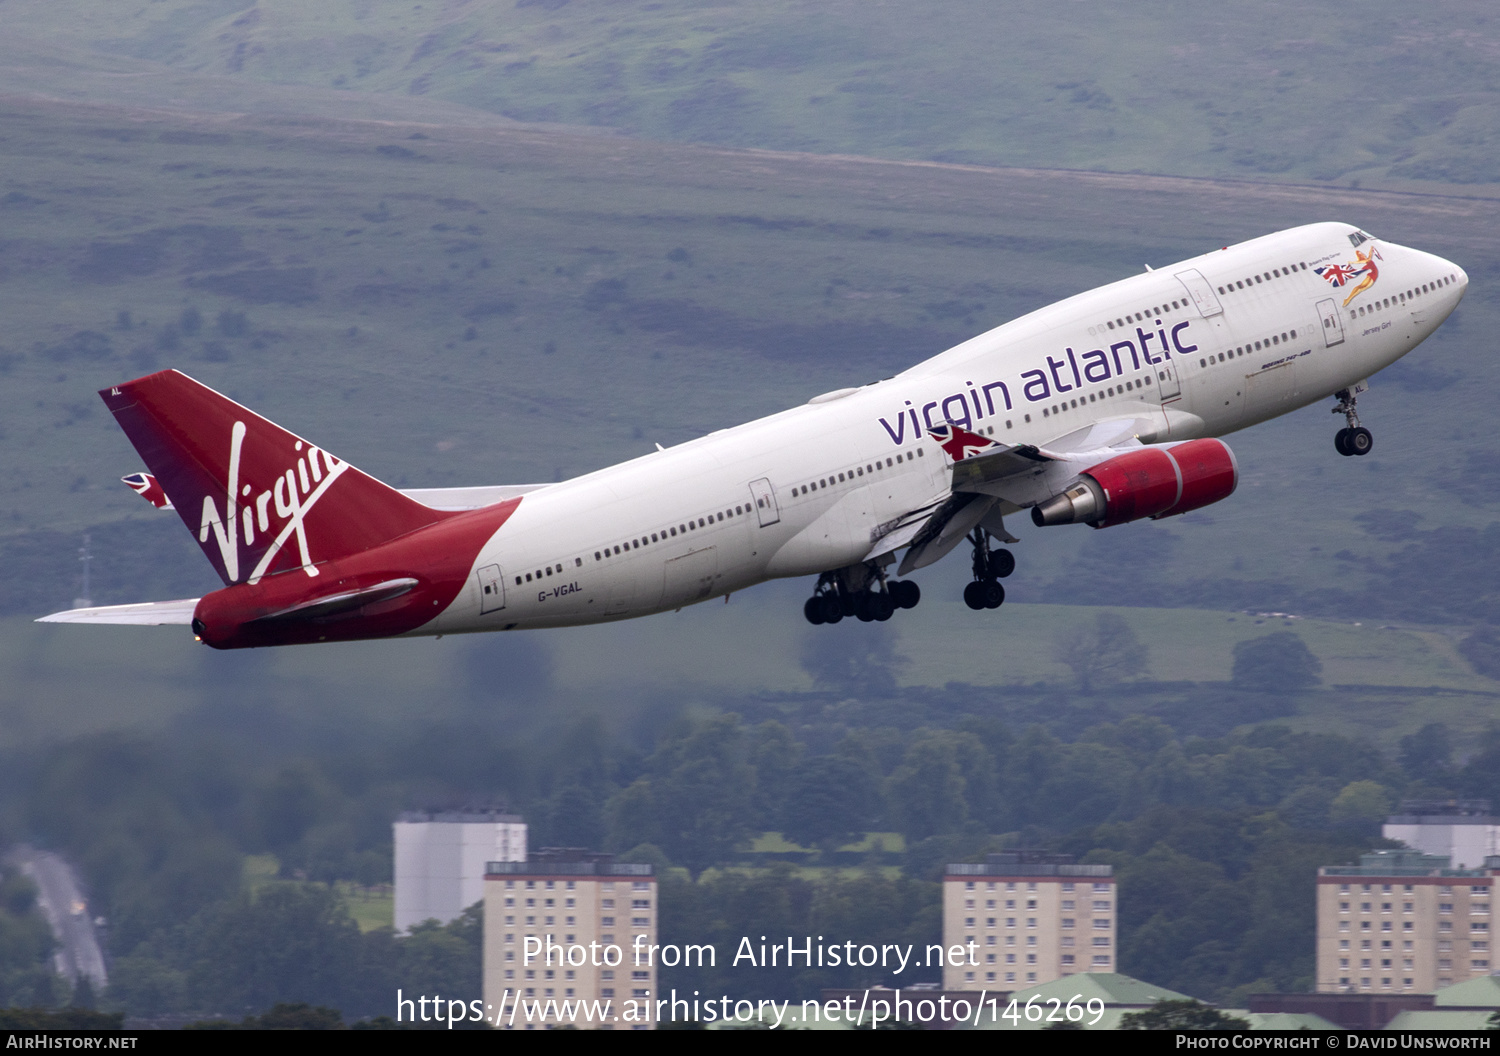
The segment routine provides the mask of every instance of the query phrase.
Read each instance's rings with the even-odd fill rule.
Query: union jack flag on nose
[[[1327,266],[1315,268],[1316,273],[1328,280],[1334,288],[1341,287],[1360,272],[1344,264],[1335,264]]]

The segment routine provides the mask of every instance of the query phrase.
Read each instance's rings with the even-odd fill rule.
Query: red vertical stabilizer
[[[450,516],[415,501],[177,371],[168,370],[103,390],[99,393],[226,584],[256,584],[267,575],[301,568],[310,579],[319,576],[319,564],[354,555]]]

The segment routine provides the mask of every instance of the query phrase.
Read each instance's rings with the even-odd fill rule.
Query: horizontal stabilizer
[[[74,609],[56,613],[38,619],[34,622],[49,623],[136,625],[144,626],[190,625],[199,599],[198,598]]]

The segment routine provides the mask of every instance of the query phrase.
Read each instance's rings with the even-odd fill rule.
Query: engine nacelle
[[[1207,438],[1172,444],[1151,446],[1110,459],[1085,471],[1075,486],[1032,508],[1032,520],[1039,526],[1086,522],[1099,529],[1148,517],[1155,519],[1188,512],[1224,499],[1234,492],[1238,482],[1237,463],[1230,448],[1222,440]]]

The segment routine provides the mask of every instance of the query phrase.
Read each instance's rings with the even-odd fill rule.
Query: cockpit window
[[[1361,230],[1357,230],[1348,234],[1349,240],[1352,246],[1356,247],[1367,241],[1373,240],[1373,236]]]

